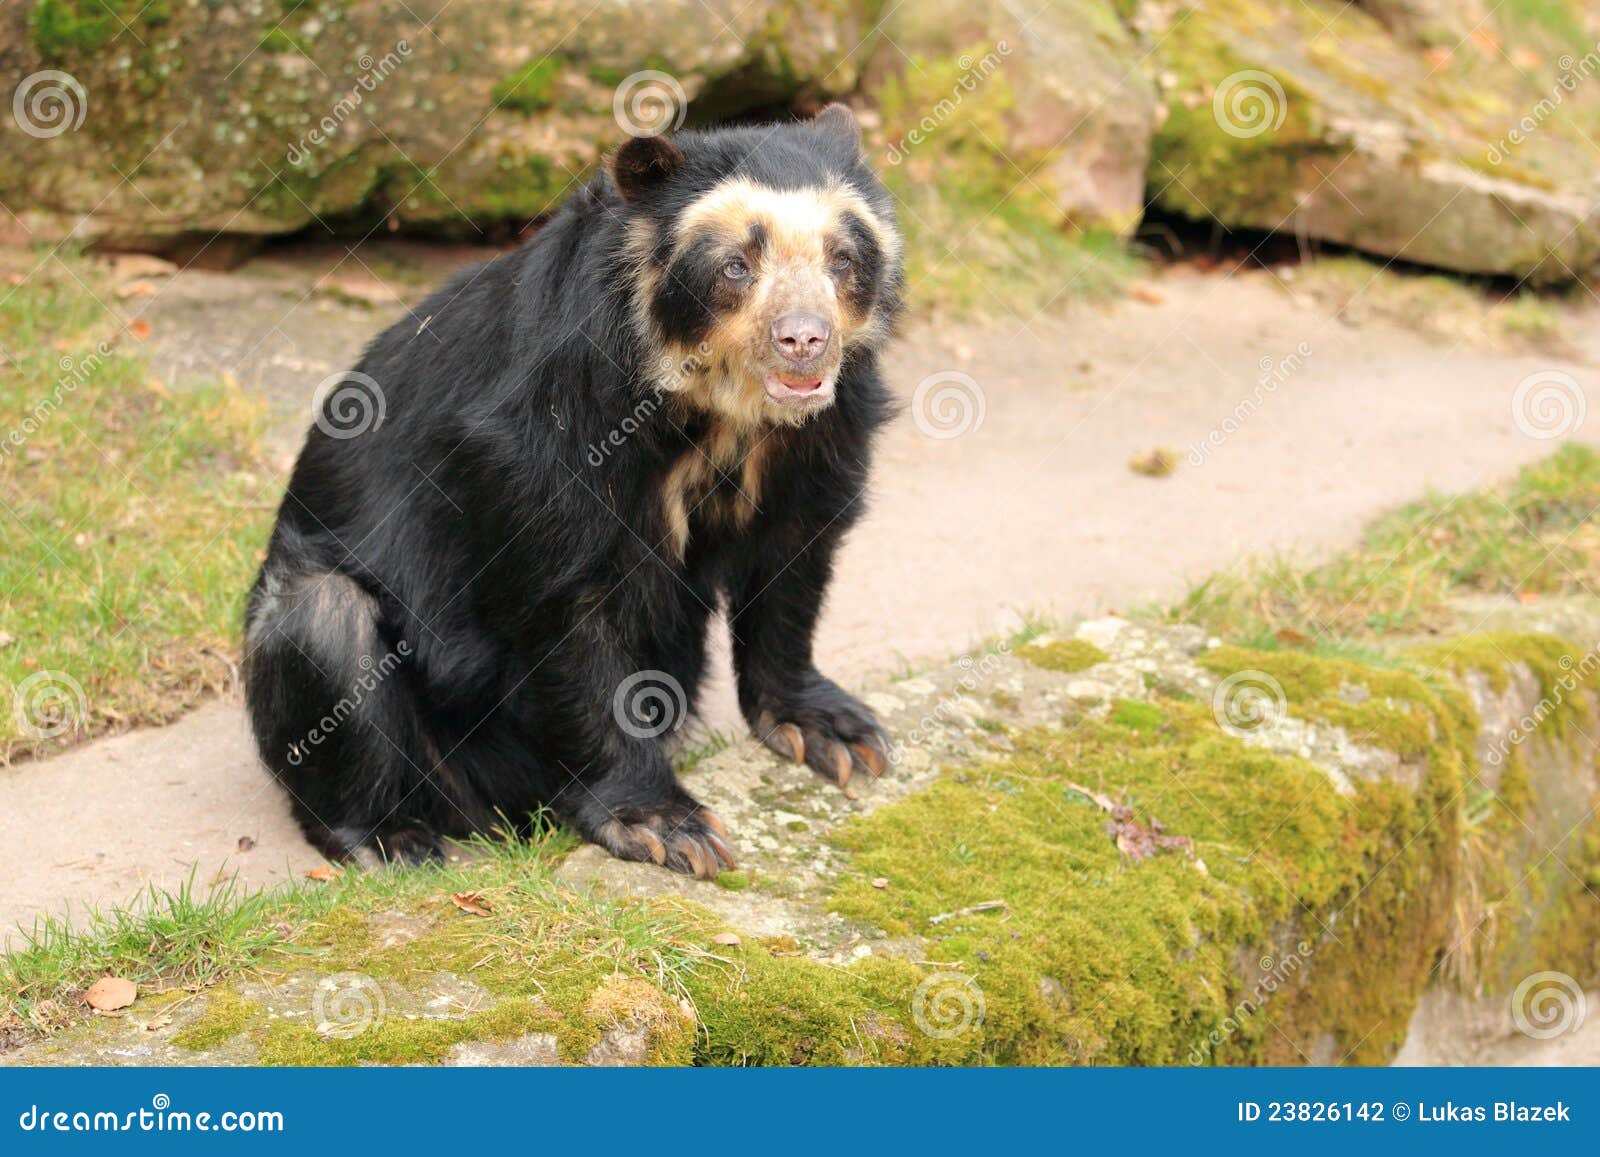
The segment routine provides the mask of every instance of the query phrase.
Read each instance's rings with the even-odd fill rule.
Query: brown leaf
[[[141,319],[136,319],[128,324],[128,332],[135,338],[142,341],[150,336],[153,331],[151,324]]]
[[[1298,646],[1304,645],[1310,641],[1308,636],[1301,632],[1290,628],[1280,628],[1275,633],[1275,637],[1278,641],[1289,645]]]
[[[124,1008],[134,1003],[137,997],[137,987],[133,982],[117,977],[106,977],[97,981],[86,990],[83,997],[86,1003],[97,1011],[108,1012]]]
[[[487,918],[493,913],[492,904],[477,891],[471,891],[451,894],[451,900],[457,908],[470,915]]]
[[[1134,299],[1143,303],[1154,305],[1163,304],[1166,300],[1165,295],[1158,290],[1142,285],[1135,288],[1131,295]]]
[[[115,291],[117,298],[124,299],[155,296],[157,290],[151,283],[144,281],[137,281],[116,287]]]
[[[878,877],[871,880],[871,885],[876,889],[887,889],[889,882],[888,878],[883,877]]]
[[[738,946],[741,942],[741,938],[736,934],[732,932],[723,932],[714,935],[711,939],[713,943],[720,945],[731,946]]]
[[[137,1024],[139,1031],[152,1032],[170,1026],[173,1020],[172,1015],[161,1015],[146,1021]]]
[[[342,876],[343,870],[323,863],[305,872],[306,878],[320,882],[330,882]]]

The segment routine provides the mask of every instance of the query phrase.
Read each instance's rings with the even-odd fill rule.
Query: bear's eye
[[[722,274],[730,280],[741,281],[749,277],[750,273],[749,267],[742,259],[734,258],[725,263],[722,269]]]
[[[849,271],[853,263],[851,256],[845,253],[838,253],[829,260],[829,268],[832,273],[841,274]]]

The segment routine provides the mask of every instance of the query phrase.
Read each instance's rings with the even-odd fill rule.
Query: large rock
[[[1600,95],[1583,73],[1600,71],[1600,57],[1584,55],[1577,5],[1571,5],[1567,24],[1552,18],[1530,27],[1481,23],[1452,47],[1420,48],[1446,7],[1415,0],[1390,0],[1353,7],[1331,0],[1290,4],[1229,0],[1184,6],[1165,0],[1144,0],[1135,21],[1150,44],[1169,113],[1155,139],[1149,177],[1153,202],[1168,211],[1237,228],[1286,231],[1465,273],[1507,274],[1545,283],[1574,279],[1600,260],[1600,192],[1589,125],[1600,125]]]
[[[998,0],[927,0],[895,6],[884,20],[885,37],[866,71],[866,90],[881,97],[887,85],[895,97],[886,103],[886,160],[891,164],[924,162],[941,182],[950,180],[952,122],[970,119],[972,105],[994,110],[978,137],[1001,172],[1004,188],[1018,186],[1041,195],[1065,223],[1077,228],[1132,233],[1143,213],[1146,164],[1157,108],[1153,83],[1138,69],[1136,43],[1107,0],[1055,0],[1023,8]]]
[[[177,0],[39,0],[0,11],[0,74],[23,82],[12,95],[22,112],[0,129],[0,196],[38,236],[75,232],[114,243],[184,248],[218,233],[270,236],[323,221],[443,230],[470,235],[485,222],[525,223],[540,216],[624,136],[623,120],[657,117],[678,122],[687,100],[707,115],[727,115],[770,103],[818,100],[850,91],[875,36],[865,0],[819,5],[792,0],[600,0],[480,0],[475,3],[275,0],[222,4]]]

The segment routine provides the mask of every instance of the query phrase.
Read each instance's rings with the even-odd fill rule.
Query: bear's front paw
[[[626,860],[649,861],[701,879],[715,879],[723,867],[733,869],[736,865],[727,843],[728,832],[719,817],[685,795],[654,807],[637,809],[625,816],[616,816],[599,826],[595,834],[596,841],[615,857]]]
[[[773,698],[757,711],[752,725],[759,740],[777,753],[798,763],[805,763],[822,776],[838,784],[848,798],[858,798],[849,785],[855,771],[863,771],[874,777],[880,776],[889,762],[890,742],[872,710],[828,680],[819,677],[796,694]]]

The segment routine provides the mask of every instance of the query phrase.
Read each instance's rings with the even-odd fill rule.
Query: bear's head
[[[658,388],[740,427],[801,423],[834,404],[848,360],[883,344],[901,304],[901,246],[890,197],[863,160],[858,123],[847,107],[834,104],[806,123],[633,138],[617,152],[610,171],[625,214],[626,259],[634,329],[644,352],[645,371]]]

